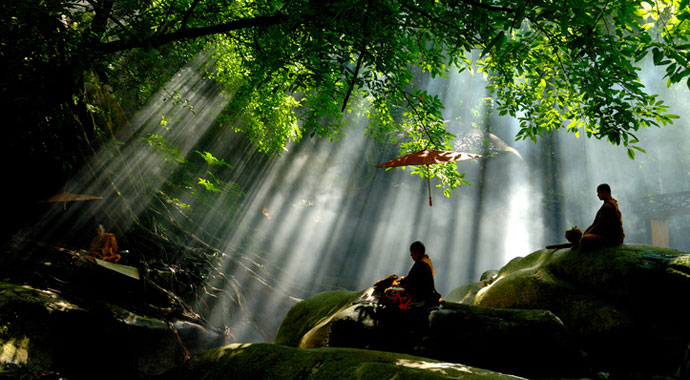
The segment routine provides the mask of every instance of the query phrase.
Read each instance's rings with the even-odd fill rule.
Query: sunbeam
[[[449,130],[457,136],[456,148],[485,155],[480,161],[456,163],[472,186],[456,189],[451,198],[444,198],[432,178],[433,207],[428,207],[426,182],[406,171],[377,169],[375,165],[393,158],[400,152],[366,136],[367,119],[352,120],[354,126],[338,141],[308,139],[290,144],[280,156],[267,156],[251,146],[242,135],[214,121],[230,99],[216,82],[201,75],[206,57],[201,57],[180,71],[149,104],[132,118],[130,130],[96,154],[85,172],[75,176],[64,186],[67,192],[100,195],[103,199],[53,208],[42,220],[43,228],[51,231],[77,231],[83,238],[101,215],[117,215],[121,224],[108,227],[119,233],[127,229],[151,202],[165,202],[189,219],[190,236],[210,236],[210,245],[222,255],[223,278],[208,279],[208,286],[217,288],[219,293],[202,295],[198,303],[208,305],[207,319],[217,325],[229,325],[234,342],[271,341],[284,314],[295,301],[328,289],[362,290],[389,274],[405,275],[412,263],[407,247],[416,239],[424,242],[436,268],[436,287],[443,295],[460,285],[477,280],[480,274],[546,245],[564,241],[563,230],[574,225],[586,228],[598,206],[594,187],[601,182],[610,183],[623,211],[627,242],[648,242],[648,222],[635,213],[643,195],[690,190],[686,158],[668,153],[668,141],[688,141],[685,124],[657,131],[639,131],[639,136],[647,152],[631,162],[622,148],[558,131],[540,142],[512,141],[519,128],[515,119],[496,115],[485,91],[486,77],[467,73],[452,73],[447,81],[438,78],[428,81],[426,90],[444,100]],[[672,219],[669,225],[672,245],[687,250],[690,243],[682,232],[688,218]],[[203,189],[191,191],[197,180],[216,178],[219,193],[206,196]],[[185,188],[169,188],[170,179],[184,169],[193,181]],[[208,151],[228,165],[212,169],[200,159],[201,150]],[[166,201],[152,197],[165,189]],[[675,108],[687,105],[676,96]],[[184,166],[195,160],[202,163],[194,167]],[[208,210],[197,215],[184,210]],[[218,295],[223,293],[232,301],[222,301]],[[674,90],[687,96],[687,89]]]

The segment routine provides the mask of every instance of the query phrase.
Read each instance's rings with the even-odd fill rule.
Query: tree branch
[[[194,0],[190,7],[184,15],[182,21],[181,19],[181,24],[180,29],[184,31],[187,27],[187,23],[194,10],[198,4],[199,4],[200,0]]]
[[[225,33],[230,31],[248,28],[269,26],[279,24],[287,18],[285,15],[275,15],[271,16],[260,16],[252,18],[235,20],[227,23],[202,27],[186,29],[180,29],[174,32],[158,36],[152,36],[140,40],[136,39],[118,40],[113,41],[102,44],[97,50],[105,54],[137,48],[154,47],[162,45],[171,42],[217,34]]]
[[[341,113],[345,111],[348,102],[356,82],[358,75],[363,59],[364,55],[364,51],[362,51],[359,56],[356,65],[350,85],[347,92],[342,106]]]
[[[91,38],[97,40],[101,38],[106,29],[108,19],[109,19],[113,9],[114,5],[113,1],[106,1],[102,2],[97,3],[91,2],[90,3],[94,9],[95,14],[90,27],[90,33],[85,33],[86,38]]]
[[[164,33],[167,31],[165,27],[166,24],[170,15],[171,15],[174,8],[175,2],[177,0],[172,0],[167,10],[163,19],[156,29],[156,35],[160,32]]]
[[[471,0],[461,0],[461,2],[469,5],[474,6],[491,11],[506,12],[517,13],[519,9],[510,8],[506,7],[496,6],[485,4],[480,3],[479,1]]]

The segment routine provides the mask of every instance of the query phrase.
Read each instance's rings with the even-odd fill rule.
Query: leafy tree
[[[639,80],[637,63],[651,51],[654,63],[665,67],[669,85],[690,78],[688,0],[656,1],[610,0],[606,1],[566,0],[558,2],[517,0],[478,1],[370,0],[311,1],[307,0],[266,1],[188,0],[137,1],[129,0],[30,0],[4,3],[0,9],[1,41],[0,63],[10,70],[2,81],[3,103],[23,115],[20,136],[52,136],[78,138],[93,136],[98,126],[90,124],[85,78],[96,73],[99,83],[109,83],[123,92],[123,84],[130,80],[128,63],[149,53],[149,57],[183,61],[205,50],[214,53],[211,71],[233,96],[220,120],[247,134],[260,149],[269,152],[280,151],[288,141],[307,135],[336,138],[341,134],[349,112],[365,112],[371,122],[367,133],[382,138],[403,131],[402,151],[426,148],[449,148],[452,136],[445,130],[440,99],[417,88],[415,69],[432,76],[445,76],[449,70],[473,70],[486,72],[500,112],[520,119],[518,138],[536,139],[561,127],[628,147],[631,158],[639,147],[635,133],[639,128],[667,124],[675,117],[655,95],[647,93]],[[434,169],[451,188],[465,182],[452,164]],[[142,75],[135,83],[142,88],[154,88],[159,77]],[[54,121],[68,113],[79,122],[81,130]]]

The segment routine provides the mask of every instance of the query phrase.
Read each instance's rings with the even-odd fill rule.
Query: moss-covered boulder
[[[413,380],[456,379],[461,380],[498,380],[521,379],[518,377],[471,367],[460,364],[444,362],[402,354],[360,349],[342,348],[301,349],[269,344],[234,344],[229,346],[208,351],[194,358],[182,367],[166,375],[163,380],[215,380],[238,379],[247,380],[258,379],[305,380],[380,380],[384,379]]]
[[[679,377],[677,378],[680,380],[690,380],[690,343],[689,343],[685,351],[684,357],[678,372]]]
[[[577,339],[578,344],[601,366],[609,366],[618,370],[634,367],[644,372],[672,372],[677,369],[690,335],[690,304],[686,301],[690,290],[690,254],[674,250],[640,245],[625,245],[589,252],[567,249],[548,249],[537,251],[523,258],[514,259],[499,271],[497,279],[478,290],[474,296],[465,297],[465,302],[475,305],[502,308],[531,309],[546,309],[558,316]]]
[[[124,379],[159,374],[184,362],[187,357],[207,349],[224,345],[224,337],[209,331],[197,324],[187,321],[168,321],[141,315],[111,304],[81,304],[77,301],[70,301],[54,291],[37,289],[30,286],[0,282],[0,366],[10,366],[23,371],[44,373],[57,372],[71,379]]]
[[[543,310],[504,309],[466,305],[446,302],[440,309],[432,311],[429,315],[429,324],[420,347],[415,351],[422,356],[474,366],[533,378],[548,377],[567,377],[582,376],[590,373],[590,366],[583,353],[579,350],[570,333],[559,318],[549,311]]]
[[[371,303],[351,302],[363,294],[355,292],[330,292],[319,294],[295,306],[286,317],[276,342],[302,348],[321,347],[352,347],[400,352],[460,363],[528,377],[565,377],[578,375],[595,376],[598,372],[614,374],[612,378],[642,378],[687,376],[686,348],[690,338],[690,304],[686,301],[690,290],[690,254],[674,250],[640,245],[623,246],[588,252],[567,249],[545,249],[513,260],[497,272],[490,272],[479,281],[459,288],[446,297],[464,304],[447,302],[440,307],[401,311]]]
[[[298,303],[291,308],[283,320],[280,326],[274,342],[277,344],[297,347],[308,332],[318,325],[324,325],[339,311],[350,306],[352,302],[359,298],[365,292],[357,292],[342,290],[334,290],[317,294]]]
[[[275,342],[305,349],[325,347],[346,347],[403,353],[487,368],[492,370],[527,376],[535,375],[540,376],[581,372],[583,362],[580,352],[574,349],[567,330],[555,315],[546,310],[510,310],[464,305],[446,302],[439,306],[425,307],[411,307],[405,311],[395,307],[383,306],[371,298],[372,288],[362,293],[348,292],[325,292],[307,299],[293,307],[287,315]]]

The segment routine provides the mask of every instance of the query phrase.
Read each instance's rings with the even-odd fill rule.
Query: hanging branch
[[[461,2],[471,6],[474,6],[490,11],[500,12],[517,13],[518,9],[511,8],[507,7],[497,6],[488,4],[484,4],[478,1],[470,0],[461,0]]]
[[[133,48],[154,47],[162,45],[170,42],[230,32],[236,30],[254,27],[261,27],[281,24],[287,17],[279,14],[270,16],[259,16],[251,18],[234,20],[223,24],[201,27],[185,29],[181,29],[171,33],[159,36],[153,36],[149,38],[141,40],[123,39],[113,41],[102,44],[98,50],[103,53],[112,53]]]
[[[362,51],[359,56],[356,65],[350,85],[346,94],[344,100],[341,110],[341,113],[345,111],[348,102],[354,87],[355,86],[359,71],[360,70],[364,55],[364,51]]]
[[[406,102],[412,111],[418,123],[422,128],[424,132],[427,136],[429,140],[429,143],[424,149],[429,149],[429,144],[440,146],[434,139],[429,131],[423,121],[423,117],[420,115],[419,111],[416,106],[409,98],[407,93],[403,90],[396,87],[400,92],[403,96]]]
[[[200,0],[194,0],[190,7],[184,15],[181,21],[181,25],[179,29],[184,30],[187,28],[187,23],[197,5],[199,4]]]
[[[175,5],[175,0],[173,0],[169,5],[167,10],[161,22],[155,30],[156,30],[155,35],[159,35],[161,32],[165,32],[166,27],[165,29],[164,27],[167,22],[170,15],[171,15]]]

